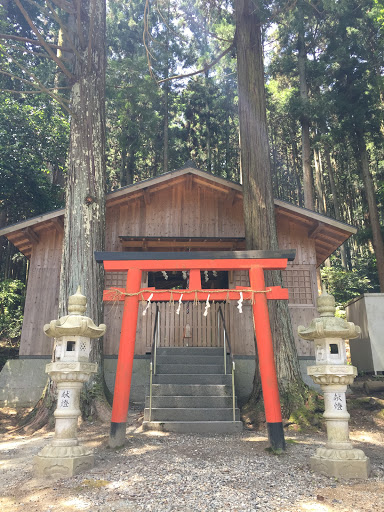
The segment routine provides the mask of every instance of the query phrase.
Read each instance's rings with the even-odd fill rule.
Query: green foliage
[[[355,268],[351,271],[342,268],[337,266],[329,267],[323,267],[321,270],[321,275],[323,280],[327,285],[329,293],[335,296],[336,303],[341,306],[345,306],[348,301],[364,293],[370,292],[374,291],[374,287],[368,277],[363,265],[357,264]]]
[[[23,318],[25,284],[18,280],[12,280],[8,279],[0,282],[0,339],[9,340],[13,340],[21,335],[21,329]]]
[[[0,97],[0,180],[2,184],[0,195],[0,208],[6,210],[8,222],[19,220],[62,206],[61,188],[55,184],[52,176],[53,170],[63,166],[67,149],[69,125],[58,108],[40,98],[35,98],[27,100],[22,98],[15,99],[4,93]],[[17,202],[16,198],[23,198]]]

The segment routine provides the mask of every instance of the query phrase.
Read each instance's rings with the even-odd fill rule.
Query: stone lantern
[[[91,339],[103,336],[107,327],[103,324],[96,326],[91,319],[83,315],[86,310],[86,297],[80,294],[80,286],[75,294],[68,298],[68,315],[52,321],[44,326],[44,331],[47,336],[55,338],[53,362],[46,365],[46,371],[57,385],[58,402],[55,414],[55,435],[53,441],[40,452],[35,458],[35,476],[43,478],[69,477],[94,466],[94,457],[92,451],[86,447],[79,444],[77,437],[77,425],[80,414],[80,393],[84,382],[88,381],[92,373],[97,373],[97,363],[88,362],[91,348]]]
[[[349,431],[348,422],[350,417],[346,407],[346,387],[352,383],[357,374],[357,369],[353,366],[347,364],[345,344],[345,339],[350,339],[358,337],[360,333],[360,327],[343,319],[335,317],[335,298],[324,290],[318,299],[318,309],[320,317],[313,320],[308,328],[302,326],[298,327],[299,336],[307,340],[313,340],[315,344],[316,365],[307,368],[307,372],[316,384],[320,385],[324,394],[325,409],[324,416],[326,421],[327,435],[328,440],[325,447],[318,448],[315,454],[311,459],[311,467],[313,471],[336,477],[351,478],[368,478],[370,470],[369,460],[362,450],[354,449],[349,439]]]

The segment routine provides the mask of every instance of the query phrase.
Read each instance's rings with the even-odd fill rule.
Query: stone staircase
[[[143,426],[143,430],[153,430],[184,433],[232,433],[242,431],[242,426],[239,410],[236,405],[234,422],[233,417],[232,378],[230,373],[224,374],[223,348],[183,347],[185,348],[157,348],[157,358],[156,373],[153,377],[151,414],[149,407],[149,396],[146,397]],[[227,364],[227,372],[231,371],[230,364]]]

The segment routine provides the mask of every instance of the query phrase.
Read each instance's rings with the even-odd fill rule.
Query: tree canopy
[[[354,281],[359,292],[380,290],[376,261],[381,259],[384,190],[383,119],[383,3],[378,0],[322,0],[290,2],[258,1],[264,52],[268,126],[273,188],[275,197],[303,206],[310,186],[314,210],[358,226],[359,233],[333,255],[323,276],[332,288],[341,276],[363,276]],[[166,0],[140,2],[136,0],[116,0],[107,7],[106,136],[107,186],[109,190],[178,168],[192,158],[201,169],[235,181],[240,181],[238,101],[234,10],[231,2]],[[71,85],[70,69],[74,51],[63,28],[51,13],[55,12],[67,21],[74,3],[69,1],[27,0],[3,1],[0,28],[0,65],[1,109],[0,132],[1,224],[17,221],[62,205],[69,139],[69,92]],[[6,254],[13,256],[3,239],[0,261],[0,275],[4,276]],[[49,44],[44,46],[38,39],[28,18],[37,26]],[[14,202],[15,193],[24,200]],[[56,59],[47,58],[52,52]]]

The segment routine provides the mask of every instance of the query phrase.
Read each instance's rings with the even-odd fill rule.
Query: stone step
[[[233,421],[233,412],[232,408],[152,408],[151,415],[151,421],[180,421],[182,417],[184,421]],[[149,421],[149,408],[144,409],[144,421]],[[235,409],[235,414],[236,420],[240,420],[240,414],[239,409]]]
[[[159,374],[224,374],[224,365],[222,364],[172,364],[156,364],[156,373]]]
[[[186,421],[143,421],[143,430],[151,430],[167,432],[181,433],[214,434],[232,434],[240,432],[244,429],[241,421],[196,421],[192,422]]]
[[[211,409],[220,408],[232,408],[232,396],[187,396],[183,395],[179,396],[171,396],[163,395],[161,396],[152,396],[152,408],[213,408]],[[149,408],[149,398],[147,395],[144,407]]]
[[[157,374],[153,376],[153,384],[203,384],[216,385],[223,384],[231,386],[232,380],[232,376],[229,374],[226,375],[222,374]]]
[[[158,347],[157,350],[157,354],[160,355],[166,354],[167,355],[191,355],[200,356],[204,355],[213,356],[218,356],[223,355],[223,347]]]
[[[155,396],[225,396],[232,397],[232,388],[230,385],[220,384],[211,384],[201,385],[200,383],[196,384],[179,384],[153,384],[152,389],[152,395]]]
[[[198,365],[224,365],[224,358],[223,354],[219,355],[193,355],[185,354],[177,355],[169,354],[171,355],[163,354],[164,355],[157,354],[156,363],[157,365],[164,364],[175,364]]]

